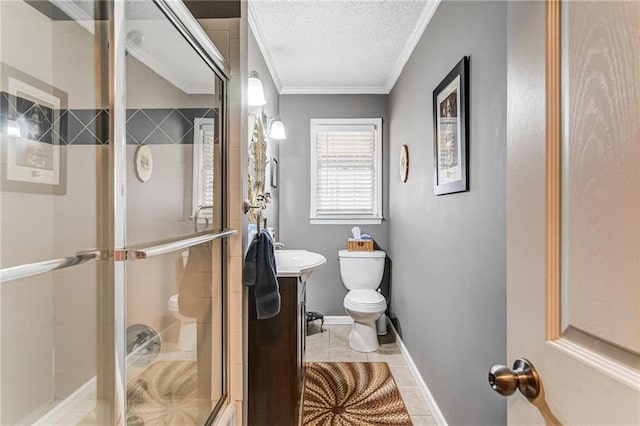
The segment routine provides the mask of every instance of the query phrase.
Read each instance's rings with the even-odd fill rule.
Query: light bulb
[[[249,75],[248,84],[248,102],[249,106],[261,106],[266,104],[263,86],[258,74],[256,71],[252,71]]]
[[[286,139],[285,127],[282,121],[279,117],[275,117],[271,122],[269,134],[269,138],[279,140]]]

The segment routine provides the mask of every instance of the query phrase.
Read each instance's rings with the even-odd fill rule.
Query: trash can
[[[320,326],[321,332],[324,332],[324,327],[323,329],[324,323],[324,314],[320,312],[314,311],[306,311],[306,322],[308,323],[315,320],[319,319],[321,320],[321,324]]]

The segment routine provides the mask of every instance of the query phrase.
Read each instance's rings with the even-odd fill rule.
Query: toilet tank
[[[385,252],[380,250],[370,251],[354,251],[340,250],[338,254],[340,273],[343,283],[348,290],[361,289],[377,289],[381,282],[384,272],[385,260],[386,256]]]

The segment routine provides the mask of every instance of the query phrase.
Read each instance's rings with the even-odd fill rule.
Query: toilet
[[[377,336],[376,321],[385,311],[387,306],[386,300],[382,294],[377,291],[383,276],[386,256],[385,252],[380,250],[370,251],[354,251],[340,250],[338,254],[340,273],[344,285],[349,291],[344,299],[344,307],[346,312],[354,321],[349,339],[349,344],[351,348],[359,352],[375,352],[379,347]]]
[[[197,326],[195,318],[185,317],[179,313],[178,302],[178,295],[177,293],[170,297],[168,304],[168,309],[179,322],[179,326],[178,349],[181,351],[195,351],[197,347]]]

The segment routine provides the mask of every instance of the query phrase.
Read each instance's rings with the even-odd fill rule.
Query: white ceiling
[[[309,93],[389,93],[441,0],[249,0],[249,22],[280,94]]]
[[[215,94],[214,73],[200,57],[152,0],[129,0],[126,5],[127,52],[178,88],[187,94]],[[93,17],[94,0],[49,0],[57,7],[94,35],[95,32]],[[222,56],[198,24],[190,24],[189,29],[194,32],[200,31],[202,36],[201,45],[213,60],[223,64]],[[191,14],[182,2],[170,1],[168,6],[180,17]],[[184,18],[188,26],[188,19]]]

